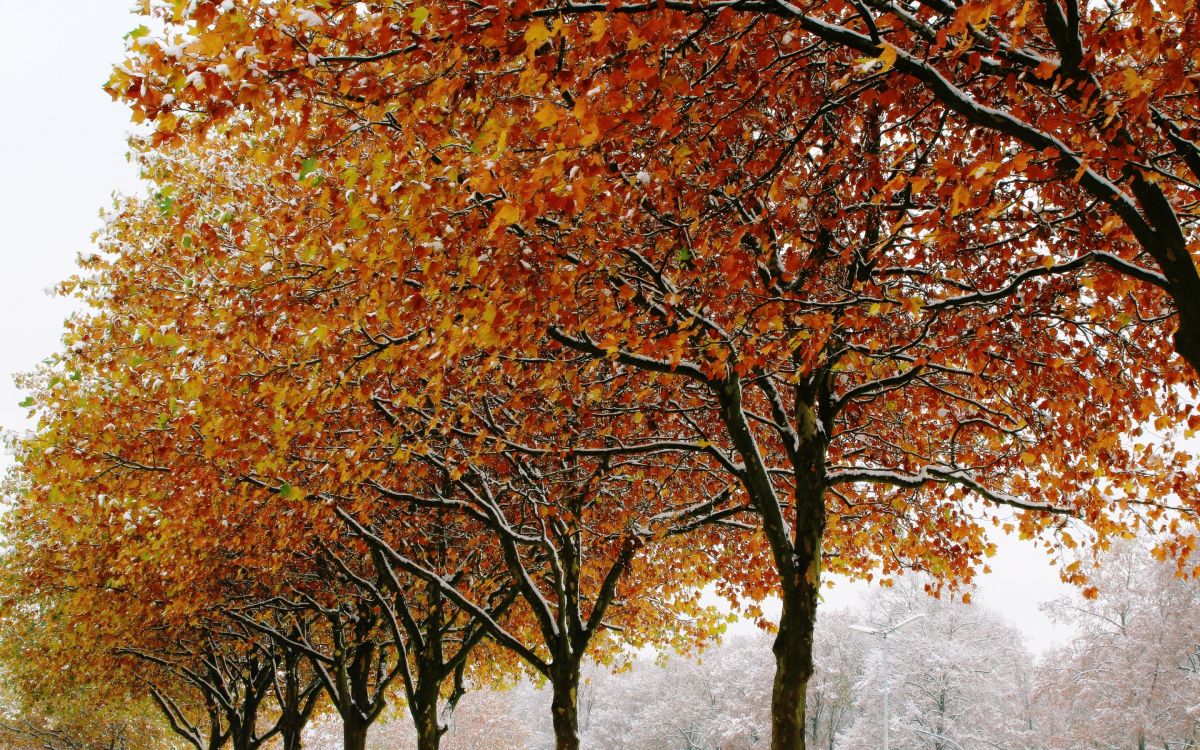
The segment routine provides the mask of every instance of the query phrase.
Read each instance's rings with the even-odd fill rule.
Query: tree
[[[137,750],[175,746],[170,737],[159,731],[155,723],[150,720],[153,709],[140,700],[122,702],[114,699],[105,685],[73,685],[71,695],[40,694],[30,691],[30,684],[21,685],[21,676],[6,675],[6,685],[0,704],[0,735],[5,747],[15,750]]]
[[[1031,748],[1040,746],[1029,710],[1033,661],[1018,631],[995,612],[977,606],[931,599],[916,580],[903,580],[894,588],[882,590],[862,612],[876,625],[890,624],[917,613],[925,616],[920,622],[889,635],[890,735],[896,747],[941,750],[957,747]],[[870,650],[857,689],[857,716],[841,740],[849,747],[870,746],[880,734],[881,718],[877,697],[882,691],[882,662],[878,657],[877,642],[854,634],[854,638]]]
[[[451,581],[469,580],[473,591],[487,590],[486,603],[478,612],[462,611],[445,598],[440,581],[422,580],[397,571],[379,552],[364,552],[343,540],[320,540],[320,557],[339,572],[333,577],[358,590],[358,622],[383,620],[372,624],[390,635],[390,641],[378,642],[378,632],[369,633],[379,651],[378,664],[389,662],[388,671],[376,677],[370,701],[358,696],[368,695],[370,675],[338,663],[338,654],[349,652],[334,640],[332,652],[323,653],[312,645],[308,627],[300,625],[295,613],[314,610],[312,598],[300,606],[279,600],[267,604],[270,609],[283,610],[293,624],[292,632],[255,621],[254,626],[285,643],[299,645],[311,659],[328,693],[339,698],[339,712],[350,713],[349,725],[364,723],[359,716],[376,720],[384,706],[383,698],[392,680],[400,677],[405,703],[416,730],[418,750],[436,749],[447,727],[440,722],[442,712],[449,714],[465,693],[465,681],[474,651],[488,633],[483,621],[498,618],[510,607],[515,596],[503,578],[481,564],[481,556],[468,554],[460,558],[454,551],[452,541],[465,545],[471,537],[462,535],[450,523],[443,521],[421,534],[423,543],[409,544],[404,548],[429,548],[421,560],[435,559],[438,570],[445,571],[453,564],[454,571],[445,573]],[[402,540],[414,520],[403,520],[403,513],[392,513],[387,520],[391,537]],[[383,544],[395,554],[392,547],[373,535],[372,540]],[[264,608],[261,602],[250,606],[251,610]],[[364,569],[375,571],[374,581]]]
[[[1195,615],[1199,601],[1195,578],[1179,576],[1176,564],[1152,556],[1146,539],[1119,542],[1099,558],[1089,597],[1075,594],[1052,603],[1047,610],[1055,620],[1074,626],[1077,634],[1071,643],[1046,655],[1037,677],[1039,720],[1045,725],[1048,747],[1177,748],[1193,747],[1200,739],[1200,715],[1195,698],[1200,675],[1197,657],[1200,638]]]
[[[626,391],[643,383],[627,381],[604,364],[580,367],[532,368],[526,379],[507,372],[494,377],[465,361],[463,386],[483,395],[442,405],[443,418],[427,410],[401,410],[389,394],[377,391],[374,398],[394,430],[446,420],[438,433],[395,437],[398,445],[417,445],[401,458],[413,468],[407,472],[380,467],[380,476],[395,475],[405,481],[401,490],[377,480],[370,483],[383,502],[414,505],[464,517],[483,531],[483,536],[458,540],[463,547],[497,549],[506,582],[520,602],[503,626],[471,592],[459,589],[461,563],[431,567],[399,551],[343,508],[338,511],[376,552],[376,567],[384,566],[390,578],[396,568],[440,587],[441,594],[474,617],[498,644],[509,649],[550,682],[557,748],[578,748],[578,695],[581,667],[590,651],[596,659],[615,649],[701,640],[719,617],[695,603],[694,587],[706,580],[705,572],[666,540],[711,524],[748,528],[731,520],[747,509],[729,501],[735,493],[703,465],[675,455],[672,441],[639,441],[634,431],[613,429],[614,421],[588,407],[588,401],[612,402],[599,396],[604,390]],[[538,380],[571,381],[573,391],[586,395],[569,404],[544,400]],[[455,393],[451,374],[445,386]],[[606,447],[583,447],[598,442]]]
[[[239,247],[249,222],[264,222],[256,244],[271,236],[266,222],[297,210],[255,166],[231,164],[223,151],[213,151],[208,162],[190,164],[147,158],[147,171],[162,170],[163,188],[149,200],[128,202],[113,220],[112,257],[94,260],[97,274],[78,283],[104,312],[75,322],[72,350],[43,373],[46,430],[22,445],[31,489],[21,510],[27,520],[53,518],[50,534],[31,538],[34,549],[59,551],[97,587],[119,578],[133,597],[151,593],[150,603],[187,589],[193,597],[174,603],[164,632],[174,639],[198,615],[225,617],[268,637],[288,654],[303,654],[343,718],[348,748],[365,743],[365,729],[382,711],[388,686],[400,674],[423,741],[437,744],[437,703],[447,677],[460,681],[470,650],[510,602],[487,567],[441,574],[481,560],[453,546],[474,543],[441,514],[404,512],[403,504],[438,505],[443,483],[456,492],[478,490],[469,480],[512,481],[486,467],[460,482],[436,448],[419,450],[413,441],[440,437],[399,429],[392,399],[413,397],[395,383],[430,373],[397,369],[391,355],[405,342],[384,327],[366,331],[341,268],[285,267],[278,282],[309,302],[325,335],[277,338],[291,298],[249,274]],[[637,597],[629,579],[657,571],[633,557],[654,536],[721,521],[745,508],[723,506],[735,495],[684,460],[654,468],[617,460],[613,482],[628,492],[629,514],[590,496],[589,472],[606,477],[609,460],[598,454],[573,463],[570,449],[551,447],[523,457],[510,449],[495,460],[530,472],[494,520],[529,526],[548,511],[560,548],[537,546],[505,561],[513,576],[538,566],[536,585],[553,588],[558,612],[550,615],[531,588],[521,589],[537,617],[567,618],[553,637],[555,676],[563,699],[564,735],[573,735],[571,690],[587,645],[604,629],[614,596],[629,596],[623,638],[637,646],[646,641],[639,618],[656,618],[658,638],[682,639],[709,626],[711,614],[695,605],[684,565],[663,569],[649,596]],[[92,568],[79,562],[95,553],[83,540],[122,511],[153,528],[153,534],[133,523],[114,544],[122,551]],[[144,622],[101,609],[84,615],[122,629],[104,639],[119,644]],[[345,539],[344,520],[365,509],[387,526],[382,534],[355,526],[361,545]],[[476,606],[452,616],[441,610],[456,583],[468,587]],[[656,472],[700,478],[676,495],[653,480]],[[259,211],[227,202],[235,195],[272,201]],[[189,363],[171,361],[186,339],[199,347]],[[361,281],[378,300],[377,268],[368,268]],[[688,613],[699,616],[688,628],[663,630]],[[555,507],[537,510],[533,493],[551,496]],[[294,734],[300,708],[281,707]],[[61,449],[66,457],[52,468],[40,458]],[[441,418],[408,409],[418,426]],[[316,292],[311,285],[326,273],[337,279]],[[91,398],[106,408],[86,413],[78,407]],[[712,500],[693,504],[690,492],[711,492]],[[210,189],[201,194],[183,189],[202,180]],[[495,439],[512,426],[485,425]],[[322,382],[326,361],[341,374]],[[154,333],[142,321],[170,319]],[[215,723],[214,742],[233,731]],[[426,589],[411,597],[414,573]],[[464,647],[447,656],[437,652],[450,643]],[[520,419],[550,419],[526,408]],[[348,336],[330,337],[328,331],[343,324]],[[403,610],[415,603],[420,609],[407,622]],[[607,452],[619,458],[629,451],[611,445]],[[280,414],[304,414],[300,426]],[[477,449],[455,445],[468,460]],[[434,481],[425,498],[414,489]],[[198,241],[215,237],[218,252]],[[162,275],[146,284],[147,267]],[[70,533],[54,532],[69,517]],[[637,453],[670,451],[654,445]],[[329,351],[313,359],[313,345]]]
[[[191,633],[175,631],[166,645],[153,652],[140,645],[120,648],[118,653],[136,657],[168,673],[173,681],[199,693],[198,699],[185,702],[175,699],[161,685],[161,679],[145,678],[150,694],[174,731],[197,750],[216,750],[228,743],[236,750],[258,750],[282,730],[282,723],[278,720],[264,731],[260,726],[262,710],[275,684],[276,666],[267,647],[240,633],[232,633],[232,643],[228,642],[229,635],[215,628],[203,628]],[[189,704],[202,706],[207,724],[190,720],[186,709]]]

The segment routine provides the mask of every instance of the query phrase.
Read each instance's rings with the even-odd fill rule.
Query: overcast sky
[[[136,174],[125,158],[125,136],[130,127],[128,113],[101,90],[110,66],[121,57],[124,34],[139,23],[125,11],[126,0],[59,0],[53,3],[24,0],[0,0],[6,27],[12,31],[0,49],[0,79],[7,105],[0,121],[0,143],[6,144],[0,173],[0,423],[7,431],[26,427],[24,410],[16,405],[25,397],[12,385],[13,374],[29,370],[58,347],[64,318],[72,312],[71,302],[47,295],[46,290],[72,274],[76,255],[89,249],[91,235],[99,226],[98,210],[109,205],[112,192],[136,190]],[[999,610],[1025,633],[1031,647],[1038,651],[1063,638],[1039,612],[1037,604],[1064,593],[1056,573],[1030,545],[1000,539],[1001,553],[991,561],[995,573],[984,577],[974,595],[975,600]],[[838,607],[851,603],[863,587],[842,586],[826,596],[826,606]]]
[[[129,126],[129,115],[101,89],[110,67],[123,53],[123,35],[137,24],[123,9],[129,4],[123,0],[64,0],[52,3],[23,0],[0,0],[6,27],[13,32],[0,48],[0,80],[6,105],[0,121],[0,143],[5,144],[0,171],[0,422],[8,430],[24,425],[24,411],[16,405],[23,399],[12,383],[12,374],[30,369],[58,347],[64,318],[71,312],[69,301],[47,295],[48,289],[73,273],[76,255],[90,247],[90,236],[100,225],[98,211],[110,204],[113,190],[132,190],[137,183],[133,168],[126,162],[125,134]]]

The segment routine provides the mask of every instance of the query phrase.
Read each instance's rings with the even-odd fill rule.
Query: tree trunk
[[[260,743],[256,743],[254,735],[257,719],[257,711],[252,698],[247,698],[241,716],[230,717],[231,735],[231,743],[233,750],[256,750]]]
[[[441,734],[438,719],[438,704],[436,693],[430,701],[429,696],[419,697],[410,703],[409,709],[413,719],[417,737],[417,750],[439,750]]]
[[[233,750],[255,750],[255,746],[249,733],[244,731],[237,731],[232,738],[232,746]]]
[[[817,586],[805,586],[802,590],[786,596],[783,600],[778,633],[773,646],[776,665],[772,697],[772,750],[805,750],[805,739],[807,686],[813,673],[813,643],[817,598]]]
[[[279,721],[282,750],[302,750],[302,733],[310,715],[316,697],[312,691],[302,689],[300,673],[301,657],[299,652],[290,649],[285,652],[283,663],[284,681],[282,696],[281,714]]]
[[[368,730],[369,726],[369,722],[353,719],[347,719],[343,717],[343,746],[344,750],[365,750]]]
[[[777,665],[772,696],[772,750],[806,750],[806,701],[808,684],[813,674],[813,645],[820,586],[822,545],[826,526],[825,491],[825,431],[821,429],[818,412],[807,399],[797,399],[797,433],[801,439],[795,455],[795,526],[793,530],[791,575],[780,583],[782,604],[779,629],[773,648]]]
[[[736,374],[725,381],[720,390],[721,411],[729,436],[745,465],[743,479],[752,504],[758,512],[780,577],[781,611],[779,629],[773,648],[777,664],[772,696],[772,750],[806,750],[805,704],[808,684],[813,672],[812,650],[821,571],[821,551],[825,530],[826,441],[832,426],[822,422],[824,412],[830,408],[830,372],[822,371],[809,376],[796,386],[794,400],[796,444],[791,454],[794,482],[794,527],[790,527],[742,406],[741,382]]]
[[[579,750],[577,697],[580,674],[579,664],[574,662],[564,665],[556,664],[551,668],[553,725],[556,741],[556,750]]]
[[[301,750],[301,739],[303,727],[303,722],[296,717],[285,721],[280,730],[283,750]]]

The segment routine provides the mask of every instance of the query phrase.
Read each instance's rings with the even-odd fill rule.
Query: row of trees
[[[1161,551],[1183,564],[1195,543],[1196,462],[1180,441],[1196,428],[1196,275],[1195,8],[1180,2],[1115,4],[1106,9],[1003,1],[917,4],[666,3],[600,5],[475,2],[438,4],[201,0],[145,6],[159,32],[139,27],[108,87],[156,131],[134,145],[152,194],[120,203],[80,277],[66,286],[94,308],[69,324],[63,352],[26,381],[38,428],[20,441],[7,538],[6,629],[38,634],[14,645],[22,679],[35,693],[111,675],[154,702],[195,748],[256,748],[278,735],[290,749],[323,694],[339,714],[347,750],[358,750],[391,694],[403,695],[424,749],[439,746],[439,715],[472,682],[531,670],[549,682],[557,747],[577,748],[580,666],[637,648],[702,645],[723,619],[695,593],[710,584],[738,607],[774,594],[782,603],[772,675],[771,747],[802,748],[822,571],[889,578],[904,569],[928,572],[933,590],[969,582],[991,549],[983,530],[992,524],[1044,541],[1071,582],[1085,581],[1080,550],[1140,528],[1162,534]]]
[[[879,641],[850,627],[859,624],[886,625],[920,613],[921,624],[897,631],[889,640],[890,732],[892,746],[901,750],[1000,748],[1007,750],[1078,750],[1082,748],[1188,748],[1200,741],[1200,710],[1195,701],[1200,682],[1197,658],[1200,640],[1197,582],[1177,578],[1173,564],[1153,560],[1143,544],[1123,543],[1104,555],[1094,600],[1076,593],[1046,605],[1051,614],[1074,631],[1074,640],[1034,658],[1002,614],[974,605],[929,598],[917,578],[900,579],[895,587],[877,590],[855,608],[826,613],[816,631],[814,679],[810,685],[806,732],[809,745],[824,750],[876,746],[881,730],[882,665]],[[768,746],[770,722],[771,636],[759,630],[727,637],[695,657],[635,655],[620,673],[598,664],[586,665],[579,695],[581,745],[616,750],[748,750]],[[441,745],[448,750],[541,750],[556,745],[548,713],[552,692],[525,678],[504,690],[484,686],[467,694],[445,719],[448,729]],[[22,714],[10,705],[0,720],[0,730],[10,747],[91,748],[134,750],[168,744],[135,708],[89,715],[95,726],[86,727],[55,717]],[[399,707],[384,714],[367,747],[403,750],[419,744],[413,724]],[[317,750],[341,746],[338,714],[326,707],[305,731],[306,745]]]
[[[899,750],[1002,748],[1006,750],[1078,750],[1082,748],[1189,748],[1200,742],[1200,674],[1195,657],[1200,643],[1198,583],[1177,578],[1173,565],[1152,559],[1141,543],[1123,543],[1104,555],[1094,600],[1076,593],[1046,605],[1053,617],[1073,630],[1073,639],[1034,658],[1000,612],[927,596],[916,579],[901,579],[894,588],[878,590],[855,608],[825,613],[818,626],[815,650],[816,672],[810,685],[807,733],[810,746],[824,750],[876,747],[880,735],[882,676],[879,640],[849,628],[856,624],[886,625],[919,613],[924,619],[896,632],[889,641],[891,744]],[[626,672],[591,667],[581,694],[581,733],[584,746],[617,750],[741,750],[768,746],[771,662],[768,633],[730,636],[697,658],[637,659]],[[527,681],[508,691],[482,690],[465,698],[452,719],[446,747],[553,747],[553,737],[542,720],[546,693]],[[411,747],[411,731],[401,722],[381,726],[378,747]]]

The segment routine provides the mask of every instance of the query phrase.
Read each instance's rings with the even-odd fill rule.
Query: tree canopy
[[[774,651],[772,747],[802,748],[822,571],[870,578],[923,570],[933,591],[969,584],[991,551],[990,526],[1042,540],[1071,582],[1087,583],[1079,552],[1144,529],[1166,534],[1160,551],[1184,563],[1195,545],[1196,461],[1181,442],[1199,428],[1200,279],[1197,275],[1196,10],[1184,3],[922,2],[906,9],[886,3],[394,4],[242,1],[152,4],[108,87],[155,130],[134,144],[153,194],[117,205],[95,255],[67,288],[93,307],[69,324],[63,352],[27,380],[38,429],[19,443],[21,501],[9,517],[16,596],[61,608],[72,630],[45,661],[99,648],[149,686],[154,666],[179,676],[180,658],[288,667],[291,690],[276,691],[281,733],[312,711],[310,677],[346,721],[345,747],[355,750],[398,683],[429,748],[438,746],[438,701],[456,702],[468,671],[486,680],[522,661],[552,682],[559,748],[577,748],[576,694],[584,655],[605,660],[632,646],[699,643],[720,630],[721,617],[697,598],[709,583],[734,602],[783,601]],[[269,681],[248,676],[236,702],[210,683],[199,691],[213,729],[196,746],[236,734]]]

